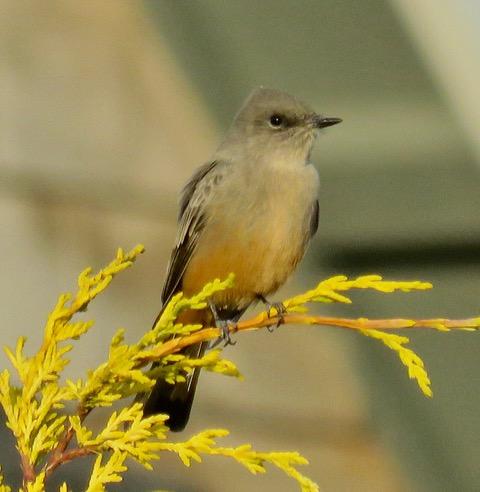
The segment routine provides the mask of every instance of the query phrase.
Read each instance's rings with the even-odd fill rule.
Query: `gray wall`
[[[455,66],[457,44],[432,53],[433,26],[442,33],[440,12],[448,12],[445,1],[425,23],[415,18],[433,12],[426,1],[414,15],[409,2],[297,1],[187,2],[149,1],[80,3],[73,1],[20,2],[0,0],[0,201],[2,274],[0,278],[2,344],[13,345],[19,333],[27,334],[31,350],[39,343],[43,320],[60,292],[74,288],[75,275],[87,264],[99,267],[110,259],[117,247],[143,242],[148,252],[89,310],[98,327],[79,343],[69,375],[75,375],[101,361],[115,328],[125,325],[132,337],[149,327],[158,309],[162,278],[175,232],[176,194],[194,168],[205,160],[250,88],[261,84],[291,91],[324,113],[341,116],[345,123],[322,136],[313,157],[322,179],[320,232],[299,272],[278,297],[305,287],[330,274],[380,273],[393,278],[419,278],[435,282],[434,292],[405,295],[357,294],[354,305],[327,311],[349,316],[461,316],[478,314],[478,281],[480,237],[477,148],[471,137],[477,101],[464,105],[451,91],[447,67]],[[415,333],[411,342],[424,358],[433,382],[434,398],[428,401],[417,390],[394,355],[374,342],[332,329],[296,328],[247,335],[227,352],[246,376],[244,383],[203,374],[188,435],[205,427],[226,427],[232,431],[231,444],[250,442],[259,449],[297,449],[309,458],[311,465],[303,470],[329,491],[401,491],[478,490],[479,408],[477,364],[480,342],[477,334]],[[231,462],[213,459],[187,470],[172,456],[161,460],[154,475],[135,470],[128,475],[126,488],[146,490],[165,487],[174,490],[295,490],[295,485],[277,471],[255,478]],[[10,477],[17,476],[14,450],[2,449],[0,459]],[[462,101],[471,93],[459,67],[454,73]],[[82,488],[83,466],[64,470],[76,477],[76,487]],[[466,22],[453,31],[455,42],[463,39]],[[286,358],[296,366],[295,372],[284,368]],[[415,26],[428,26],[428,40]],[[473,59],[470,78],[477,75]]]

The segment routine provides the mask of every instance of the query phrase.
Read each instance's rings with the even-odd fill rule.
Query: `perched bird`
[[[274,293],[287,279],[303,256],[308,243],[317,230],[319,209],[317,197],[319,186],[318,174],[309,158],[318,130],[342,122],[340,118],[321,116],[294,97],[283,92],[262,87],[253,91],[236,116],[227,134],[210,161],[199,168],[184,187],[181,195],[177,237],[172,253],[162,294],[162,300],[164,307],[175,293],[182,291],[188,296],[198,292],[208,282],[216,278],[225,279],[232,271],[235,275],[234,287],[215,294],[207,310],[182,312],[180,322],[223,325],[227,322],[236,322],[250,305]],[[170,417],[167,423],[171,430],[178,431],[184,428],[188,420],[199,374],[198,368],[185,382],[171,385],[159,380],[145,403],[144,415],[167,413]],[[202,343],[188,348],[188,355],[199,357],[205,352],[206,344]]]

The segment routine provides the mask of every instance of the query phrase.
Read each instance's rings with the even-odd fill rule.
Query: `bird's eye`
[[[282,126],[284,122],[284,118],[281,115],[275,114],[271,116],[269,120],[270,126],[272,126],[274,128],[278,128]]]

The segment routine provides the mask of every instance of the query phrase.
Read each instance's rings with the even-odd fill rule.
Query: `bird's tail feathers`
[[[146,416],[163,413],[169,415],[169,419],[166,423],[170,430],[177,432],[184,429],[188,421],[195,394],[196,387],[200,373],[200,368],[196,368],[187,378],[185,382],[170,384],[162,379],[158,379],[144,406],[143,414]],[[184,351],[183,354],[196,358],[202,357],[207,347],[207,343],[205,342],[188,347],[188,352]]]

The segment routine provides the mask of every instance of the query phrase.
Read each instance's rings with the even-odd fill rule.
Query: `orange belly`
[[[234,287],[215,295],[213,302],[220,308],[242,308],[254,301],[258,294],[267,296],[277,290],[287,279],[303,255],[305,246],[305,236],[299,225],[292,226],[291,221],[271,225],[266,221],[257,220],[253,229],[250,224],[235,222],[234,227],[225,223],[210,224],[204,232],[183,277],[182,288],[187,295],[191,295],[199,291],[208,282],[216,278],[224,279],[231,273],[235,274]]]

